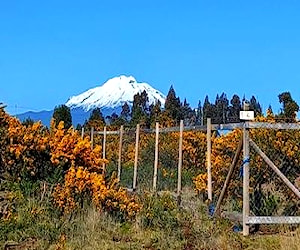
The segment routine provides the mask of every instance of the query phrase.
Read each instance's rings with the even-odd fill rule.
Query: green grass
[[[67,216],[63,216],[52,206],[50,193],[43,196],[39,195],[31,196],[27,191],[27,196],[19,195],[20,190],[16,189],[16,197],[13,206],[13,215],[9,221],[0,221],[0,245],[4,246],[7,241],[21,242],[30,237],[37,239],[38,244],[37,249],[169,249],[256,249],[299,249],[300,239],[300,229],[292,231],[288,228],[282,228],[279,233],[272,235],[253,235],[249,237],[244,237],[240,234],[233,231],[234,224],[224,219],[212,219],[207,214],[207,206],[198,199],[192,190],[188,189],[184,190],[182,200],[182,207],[178,207],[175,199],[167,192],[163,192],[158,195],[153,195],[149,192],[140,194],[140,201],[145,205],[136,220],[122,222],[106,213],[100,212],[92,206],[88,206]]]

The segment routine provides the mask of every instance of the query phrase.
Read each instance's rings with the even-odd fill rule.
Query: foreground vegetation
[[[89,137],[81,138],[78,132],[72,129],[64,129],[63,123],[53,124],[50,129],[43,127],[40,123],[24,124],[7,114],[0,107],[0,244],[6,249],[297,249],[300,242],[300,233],[297,227],[273,227],[272,231],[261,229],[264,235],[255,234],[248,238],[241,237],[241,225],[222,219],[209,217],[207,204],[199,199],[199,194],[204,194],[206,189],[205,162],[205,134],[188,132],[184,133],[184,151],[183,184],[190,187],[185,189],[180,207],[172,193],[166,192],[153,193],[139,190],[150,190],[151,181],[149,177],[152,170],[153,136],[145,134],[141,136],[139,176],[138,180],[140,189],[135,193],[129,193],[123,186],[130,186],[134,156],[134,144],[128,141],[123,161],[123,171],[120,182],[115,176],[114,164],[116,141],[108,142],[107,153],[110,163],[101,157],[101,145],[91,146]],[[291,171],[290,166],[296,166],[300,159],[300,155],[294,147],[300,147],[300,133],[268,132],[264,130],[258,130],[251,135],[254,140],[261,142],[266,152],[287,155],[282,169],[286,168],[292,181],[296,183],[299,169],[295,168]],[[235,131],[219,137],[214,136],[212,153],[214,186],[216,197],[220,189],[242,131]],[[159,190],[174,190],[176,186],[176,162],[178,134],[173,133],[162,138],[159,173]],[[258,210],[259,215],[268,215],[276,210],[298,216],[299,201],[293,195],[282,197],[275,193],[281,191],[282,184],[278,182],[270,194],[267,186],[258,185],[256,190],[272,210]],[[240,178],[231,183],[228,193],[233,201],[240,198],[235,191],[239,188]],[[262,161],[252,156],[252,162],[259,169],[264,167]],[[266,174],[259,184],[267,184],[271,178]],[[236,209],[241,206],[237,202]]]
[[[24,243],[27,247],[32,246],[32,249],[298,249],[300,241],[300,231],[293,228],[277,228],[276,234],[268,235],[261,235],[257,234],[247,238],[243,237],[239,231],[239,225],[223,219],[213,219],[207,215],[207,206],[201,202],[192,190],[185,190],[181,207],[177,206],[176,199],[168,193],[160,193],[157,197],[147,192],[139,195],[140,202],[144,204],[143,208],[137,217],[133,220],[124,220],[117,215],[101,211],[93,205],[83,204],[83,208],[77,209],[66,215],[62,214],[60,210],[52,208],[51,187],[44,189],[43,185],[32,187],[15,185],[9,195],[13,201],[14,211],[14,217],[9,220],[0,220],[0,242],[1,246],[12,244],[12,242]],[[29,187],[31,191],[25,195],[29,191]]]

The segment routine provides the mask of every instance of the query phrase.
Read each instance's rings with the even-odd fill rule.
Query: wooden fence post
[[[156,192],[157,188],[157,176],[158,160],[158,153],[159,147],[158,149],[159,143],[159,124],[160,123],[156,122],[156,131],[155,148],[155,156],[154,167],[153,184],[153,191]]]
[[[246,129],[247,124],[245,121],[243,131],[243,235],[248,237],[249,233],[249,226],[247,222],[249,215],[250,210],[249,199],[249,163],[250,159],[249,136],[249,132],[247,128]]]
[[[207,118],[207,175],[208,181],[207,179],[208,200],[212,201],[212,184],[211,167],[211,127],[212,129],[211,122],[211,118]]]
[[[90,141],[91,145],[91,149],[93,149],[94,137],[94,127],[92,127],[91,130],[91,143]]]
[[[180,129],[179,146],[179,152],[178,169],[178,181],[177,188],[178,204],[180,204],[181,196],[181,192],[182,188],[181,186],[182,182],[181,177],[182,179],[182,153],[183,135],[183,120],[181,120],[180,123]]]
[[[83,140],[84,136],[84,127],[82,127],[81,133],[81,137]]]
[[[121,173],[121,169],[122,153],[122,149],[123,133],[123,125],[121,125],[120,129],[119,146],[119,151],[118,166],[118,179],[120,182]]]
[[[106,157],[106,126],[104,126],[103,137],[103,147],[102,145],[103,149],[103,159],[107,158]],[[103,162],[103,170],[105,173],[105,162]]]
[[[133,191],[137,190],[136,189],[137,183],[137,175],[138,161],[139,145],[139,138],[140,126],[141,125],[137,124],[136,131],[136,136],[135,153],[134,169],[133,184]]]

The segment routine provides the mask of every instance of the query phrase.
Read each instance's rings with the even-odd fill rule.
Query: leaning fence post
[[[91,142],[90,141],[91,144],[91,149],[93,149],[94,137],[94,127],[92,127],[91,130],[91,140],[90,138]]]
[[[138,159],[139,143],[139,136],[140,126],[141,125],[137,124],[136,131],[136,136],[135,153],[134,169],[133,186],[133,190],[136,190],[137,180],[137,175]]]
[[[207,186],[208,194],[208,200],[212,201],[212,184],[211,167],[211,118],[207,118],[207,174],[208,178],[207,182],[208,188]]]
[[[249,164],[250,159],[249,136],[249,132],[247,127],[246,127],[248,123],[246,122],[244,123],[243,132],[243,235],[248,237],[249,233],[249,227],[247,223],[247,222],[249,215],[250,210],[249,199]]]
[[[120,130],[119,147],[119,152],[118,167],[118,180],[120,181],[121,172],[121,168],[122,154],[122,148],[123,132],[123,125],[121,125]]]
[[[218,199],[217,204],[215,208],[214,215],[220,213],[220,206],[224,196],[227,189],[233,173],[234,169],[236,166],[239,159],[240,154],[242,150],[243,142],[243,141],[241,138],[239,143],[233,159],[230,167],[224,184],[220,195]]]
[[[179,146],[179,153],[178,170],[178,183],[177,188],[178,204],[180,204],[181,200],[181,191],[182,187],[181,186],[182,182],[181,178],[182,174],[182,153],[183,135],[183,120],[181,120],[180,123],[180,129]]]
[[[106,157],[106,126],[104,126],[103,137],[103,159],[107,158]],[[103,170],[105,173],[105,163],[103,160]]]
[[[158,145],[159,139],[159,124],[160,123],[156,122],[156,131],[155,148],[155,155],[154,168],[153,185],[153,191],[156,192],[157,186],[157,176],[158,160],[158,149],[159,143]]]

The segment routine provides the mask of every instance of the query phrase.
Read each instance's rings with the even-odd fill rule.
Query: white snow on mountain
[[[138,83],[134,77],[121,75],[121,76],[112,78],[106,82],[101,86],[93,88],[82,93],[76,96],[71,97],[66,103],[67,106],[71,108],[82,108],[87,111],[93,109],[97,107],[102,108],[114,108],[122,106],[126,101],[129,105],[133,103],[133,98],[135,94],[143,92],[144,90],[147,92],[150,104],[157,102],[159,100],[163,106],[165,102],[165,96],[159,91],[150,86],[148,83]]]

